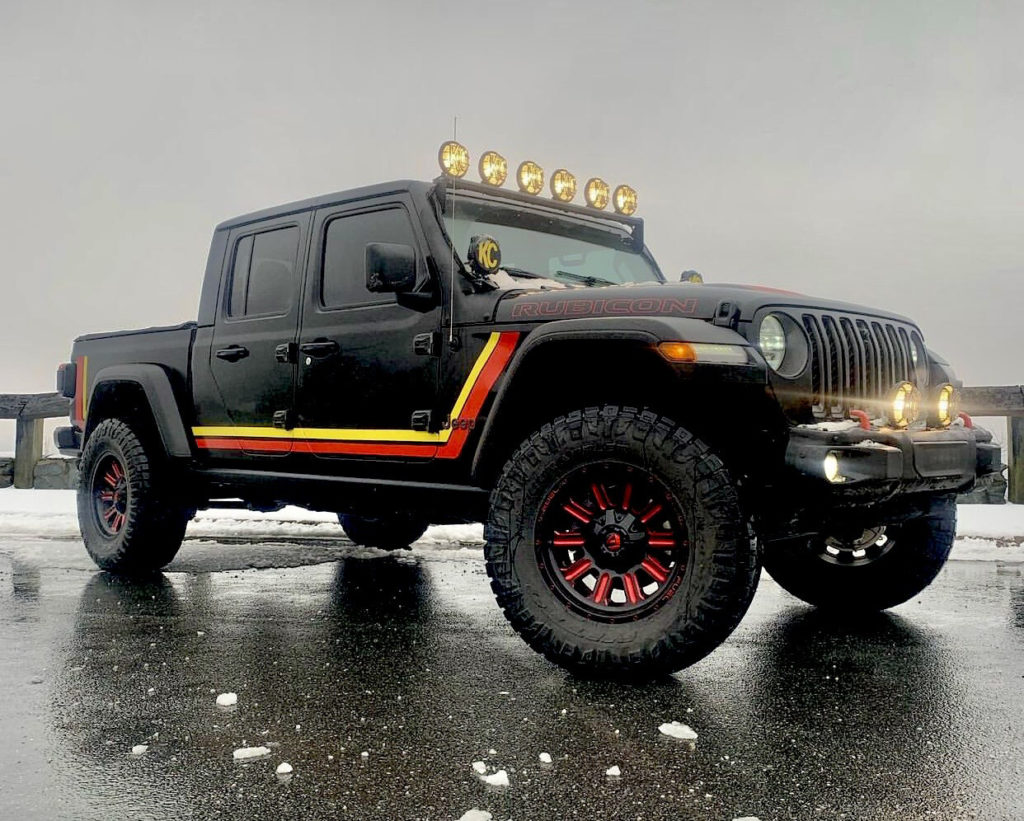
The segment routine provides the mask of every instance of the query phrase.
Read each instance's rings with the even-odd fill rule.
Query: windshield
[[[510,205],[479,202],[456,196],[445,203],[444,224],[457,252],[464,261],[472,237],[485,233],[496,239],[500,247],[502,269],[516,278],[543,278],[565,287],[585,287],[661,281],[659,274],[649,258],[635,248],[630,237],[613,229],[548,215]]]

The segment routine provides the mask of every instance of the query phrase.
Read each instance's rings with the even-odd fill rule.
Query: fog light
[[[826,479],[831,483],[842,483],[846,479],[840,473],[839,455],[833,451],[828,452],[823,461],[823,471]]]
[[[542,190],[544,177],[543,170],[537,163],[530,161],[524,161],[518,167],[516,176],[519,188],[522,192],[536,195]]]
[[[501,186],[505,181],[507,177],[507,161],[503,156],[493,151],[487,151],[481,156],[478,169],[482,181],[490,185],[497,186]]]
[[[584,193],[587,204],[592,207],[598,209],[603,209],[607,206],[609,199],[609,185],[600,178],[590,178],[586,184]]]
[[[910,382],[901,382],[895,387],[887,412],[887,421],[894,427],[903,428],[908,426],[918,419],[920,400],[920,394],[917,388]]]
[[[620,185],[615,188],[613,195],[613,204],[616,212],[628,216],[634,214],[637,208],[637,194],[634,189],[626,185]]]
[[[935,394],[934,409],[930,415],[929,422],[930,426],[948,427],[959,415],[959,393],[952,384],[947,383],[939,386]]]
[[[576,192],[577,184],[575,176],[565,169],[560,168],[553,172],[550,181],[550,189],[553,198],[561,202],[570,202],[574,197]]]
[[[469,166],[469,153],[467,148],[456,141],[446,141],[439,149],[439,163],[443,172],[450,177],[461,178],[467,173]]]

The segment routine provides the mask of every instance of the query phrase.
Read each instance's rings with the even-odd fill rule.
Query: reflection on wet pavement
[[[576,680],[532,653],[509,631],[492,600],[480,561],[423,559],[414,556],[352,557],[307,567],[156,576],[142,583],[26,561],[21,550],[18,562],[0,560],[0,610],[6,641],[0,725],[12,740],[0,759],[11,780],[2,788],[12,818],[455,818],[475,806],[501,818],[873,818],[1010,818],[1024,816],[1024,735],[1024,577],[982,565],[951,566],[927,594],[892,613],[841,623],[801,606],[766,579],[744,624],[724,647],[687,672],[643,687]],[[488,788],[470,769],[478,759],[509,772],[509,789]],[[659,723],[684,721],[700,733],[694,746],[658,735]],[[270,747],[270,756],[241,765],[231,758],[234,748],[258,745]],[[238,692],[237,708],[217,708],[217,693]],[[282,760],[295,767],[290,781],[273,775]],[[612,764],[623,770],[618,780],[604,776]],[[142,756],[128,754],[137,743],[150,745]],[[537,763],[541,751],[552,754],[551,766]]]

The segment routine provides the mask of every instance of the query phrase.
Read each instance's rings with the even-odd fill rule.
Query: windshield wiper
[[[575,281],[582,282],[590,286],[611,286],[620,284],[609,280],[589,275],[583,275],[565,271],[557,270],[554,275],[567,277]]]
[[[543,279],[550,279],[549,276],[540,274],[524,269],[502,265],[500,269],[513,276],[528,278]]]

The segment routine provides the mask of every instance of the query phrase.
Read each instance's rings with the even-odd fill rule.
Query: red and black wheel
[[[742,618],[754,594],[760,569],[759,549],[749,533],[732,478],[720,460],[688,431],[654,412],[608,406],[578,411],[553,421],[529,437],[508,461],[492,493],[485,535],[487,567],[498,603],[514,628],[533,648],[561,666],[586,674],[644,677],[675,671],[700,659],[725,640]]]
[[[192,511],[185,505],[166,461],[125,421],[109,418],[96,426],[87,439],[80,463],[80,479],[77,497],[80,528],[87,551],[101,569],[120,573],[143,573],[155,571],[171,561],[179,548]]]
[[[674,595],[683,580],[690,544],[684,515],[671,491],[658,477],[624,462],[604,461],[580,466],[562,477],[545,501],[536,524],[537,559],[548,584],[571,608],[588,617],[612,623],[639,618],[660,607]]]

